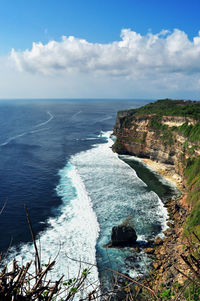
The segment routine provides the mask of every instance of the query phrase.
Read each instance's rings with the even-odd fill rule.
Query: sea
[[[175,188],[143,165],[140,160],[131,156],[120,156],[112,151],[112,145],[115,138],[111,135],[116,118],[117,111],[142,106],[150,101],[147,100],[99,99],[15,99],[10,100],[0,100],[0,207],[6,206],[0,216],[0,251],[6,254],[5,259],[10,263],[15,257],[20,265],[34,258],[34,251],[32,239],[23,205],[27,207],[41,257],[42,264],[46,264],[56,258],[56,264],[52,272],[51,277],[56,280],[63,275],[67,279],[74,277],[85,267],[90,269],[90,282],[96,283],[100,281],[109,282],[111,278],[111,274],[108,269],[119,271],[133,277],[145,275],[149,269],[152,261],[142,250],[139,254],[128,248],[104,248],[110,241],[112,227],[120,224],[128,217],[132,217],[138,238],[138,242],[142,245],[159,235],[166,229],[166,222],[168,217],[164,202],[175,192]]]

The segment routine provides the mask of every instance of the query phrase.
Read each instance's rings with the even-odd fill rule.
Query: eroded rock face
[[[132,245],[136,243],[137,237],[136,233],[133,227],[129,225],[118,225],[120,226],[115,226],[112,228],[111,239],[112,246],[128,246]]]
[[[181,134],[175,131],[171,131],[171,135],[167,137],[167,132],[165,133],[158,129],[153,129],[150,125],[151,120],[155,117],[151,114],[142,116],[132,116],[131,122],[127,123],[125,121],[125,112],[122,113],[124,115],[118,114],[114,130],[117,140],[113,147],[113,150],[121,154],[128,154],[159,161],[159,162],[173,165],[176,172],[177,173],[182,176],[183,174],[184,166],[183,166],[181,154],[184,153],[186,158],[189,157],[189,153],[185,153],[185,137],[181,136]],[[181,117],[175,116],[163,116],[161,124],[168,126],[171,128],[174,126],[179,126],[187,121],[189,125],[195,122],[190,118]],[[187,143],[191,149],[194,145],[190,142]],[[198,155],[199,150],[195,149],[194,152]]]

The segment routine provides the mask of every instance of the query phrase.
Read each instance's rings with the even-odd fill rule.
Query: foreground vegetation
[[[56,261],[52,261],[47,264],[42,265],[38,256],[37,246],[35,244],[35,257],[32,261],[20,266],[14,258],[11,269],[6,265],[2,266],[4,261],[0,258],[0,301],[30,301],[34,300],[41,301],[68,301],[77,300],[81,301],[85,300],[122,301],[163,301],[167,300],[192,301],[198,301],[200,296],[200,239],[194,234],[198,242],[194,244],[189,241],[187,245],[183,248],[182,258],[186,264],[189,272],[185,273],[178,271],[185,276],[185,282],[181,285],[177,282],[170,287],[166,288],[164,283],[156,290],[151,289],[147,280],[140,281],[131,278],[116,271],[110,270],[113,274],[113,283],[109,289],[105,291],[101,286],[93,283],[88,283],[87,278],[93,265],[91,264],[88,269],[80,270],[78,274],[72,279],[64,280],[64,274],[61,278],[54,282],[49,279],[49,274],[53,269]],[[32,264],[35,268],[34,272],[30,271]]]

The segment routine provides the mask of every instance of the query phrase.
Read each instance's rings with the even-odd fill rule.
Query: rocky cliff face
[[[138,116],[131,116],[130,111],[124,111],[118,113],[114,130],[114,134],[116,135],[117,139],[113,147],[113,150],[121,154],[129,154],[154,160],[164,163],[175,165],[174,166],[176,173],[183,175],[184,165],[183,155],[187,159],[192,151],[194,156],[200,154],[199,149],[196,144],[185,140],[187,140],[182,133],[178,130],[183,124],[194,125],[197,121],[191,118],[175,116],[165,116],[159,117],[153,114]]]
[[[173,199],[166,204],[170,217],[173,222],[168,225],[170,228],[166,231],[164,240],[154,242],[157,247],[147,249],[146,253],[150,254],[155,260],[153,264],[154,270],[149,278],[144,280],[156,291],[159,291],[161,286],[165,289],[163,292],[173,292],[173,287],[178,284],[181,291],[175,291],[178,295],[177,300],[182,300],[182,294],[188,275],[192,274],[190,265],[188,266],[186,257],[193,254],[189,246],[199,245],[200,233],[200,127],[200,102],[182,101],[183,100],[174,101],[167,99],[151,103],[141,108],[125,111],[118,112],[114,132],[116,137],[116,141],[113,146],[113,150],[120,154],[129,154],[144,158],[148,158],[158,162],[170,164],[176,173],[180,175],[183,180],[185,188],[185,196],[181,199]],[[195,271],[199,268],[199,264],[197,269],[194,264]],[[199,263],[199,257],[195,259]]]

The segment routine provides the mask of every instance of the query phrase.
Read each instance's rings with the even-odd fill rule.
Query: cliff
[[[164,99],[144,106],[138,109],[134,109],[118,112],[114,132],[116,139],[113,149],[116,153],[133,155],[142,158],[150,159],[156,162],[166,164],[172,168],[182,179],[184,190],[184,197],[179,200],[172,200],[167,205],[171,218],[174,222],[166,232],[166,237],[162,243],[153,252],[156,259],[154,266],[155,270],[154,275],[153,287],[160,285],[164,282],[168,288],[177,281],[180,283],[185,279],[178,271],[182,265],[182,273],[189,273],[191,272],[187,265],[182,258],[183,246],[188,239],[193,242],[197,241],[200,236],[200,102],[190,101]]]
[[[188,193],[187,202],[192,211],[192,215],[188,220],[188,225],[184,226],[190,226],[188,230],[196,230],[199,235],[200,228],[200,217],[197,217],[196,211],[200,212],[200,193],[199,189],[200,185],[200,102],[188,101],[174,101],[167,99],[148,104],[138,109],[123,111],[118,112],[116,122],[114,129],[114,133],[116,137],[116,141],[113,147],[114,151],[120,154],[128,154],[137,156],[142,158],[146,158],[171,165],[176,173],[182,176],[183,181]],[[195,214],[195,219],[193,218]]]

